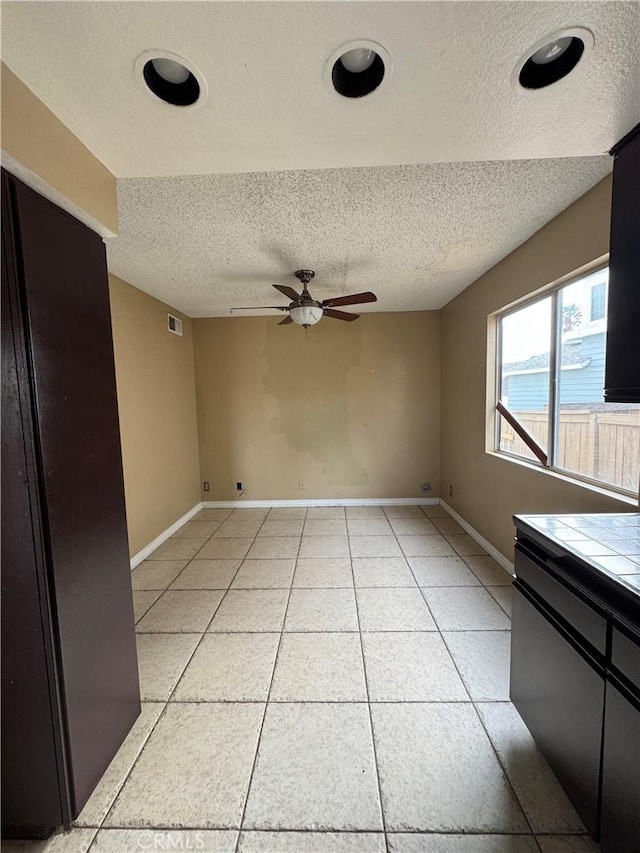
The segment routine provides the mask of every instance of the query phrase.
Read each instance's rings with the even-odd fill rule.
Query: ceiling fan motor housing
[[[314,278],[315,274],[314,270],[302,269],[295,271],[295,275],[304,285],[305,289],[309,282]]]

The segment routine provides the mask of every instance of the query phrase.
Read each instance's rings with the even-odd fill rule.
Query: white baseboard
[[[484,537],[477,531],[463,518],[444,501],[440,499],[439,503],[470,536],[483,547],[496,562],[511,575],[514,576],[514,565]]]
[[[505,571],[512,575],[514,574],[514,565],[484,537],[442,499],[434,498],[379,498],[375,499],[325,499],[303,500],[205,501],[197,504],[130,559],[131,570],[137,566],[192,518],[203,508],[261,508],[335,506],[398,505],[441,505],[475,541],[481,545]]]
[[[322,499],[300,500],[247,500],[225,501],[205,501],[201,504],[202,508],[236,508],[240,507],[255,508],[302,507],[340,506],[387,505],[439,505],[439,498],[385,498],[363,499]]]
[[[186,523],[202,509],[203,503],[198,503],[180,518],[165,530],[151,542],[135,555],[131,557],[130,564],[132,570],[175,533]]]

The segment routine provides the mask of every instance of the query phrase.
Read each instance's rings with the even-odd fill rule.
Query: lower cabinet
[[[640,849],[640,613],[618,611],[596,585],[586,586],[584,572],[577,578],[567,571],[568,558],[542,551],[518,540],[515,552],[516,577],[513,588],[511,668],[511,698],[589,832],[601,842],[602,853],[638,853]]]
[[[607,690],[603,750],[601,845],[602,853],[636,853],[640,848],[640,705],[631,694],[622,692],[609,682]]]
[[[601,744],[605,687],[603,673],[594,661],[590,661],[579,652],[531,599],[516,586],[513,590],[513,622],[511,668],[511,698],[544,755],[560,781],[589,832],[597,835]]]
[[[606,698],[603,746],[601,842],[603,853],[636,853],[640,848],[640,632],[631,625],[616,624],[611,629],[611,664],[609,669]]]

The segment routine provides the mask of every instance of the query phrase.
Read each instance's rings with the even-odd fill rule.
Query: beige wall
[[[420,483],[430,480],[437,496],[439,483],[440,351],[438,312],[366,314],[352,324],[325,319],[307,332],[296,326],[279,327],[277,317],[201,319],[193,320],[200,446],[201,479],[211,481],[211,491],[202,498],[225,500],[236,499],[235,482],[244,481],[247,499],[293,499],[421,496]]]
[[[200,501],[192,326],[192,321],[168,306],[114,276],[110,276],[110,294],[129,539],[131,556],[136,553]],[[183,319],[183,338],[167,331],[167,310]]]
[[[4,162],[8,168],[57,203],[70,202],[70,211],[102,233],[118,233],[116,185],[115,177],[54,114],[34,94],[3,62],[1,68],[1,144],[3,152],[11,158],[11,162]],[[47,188],[52,188],[60,197],[50,194]],[[14,168],[14,164],[23,167],[26,171]]]
[[[629,504],[577,485],[543,471],[521,465],[485,452],[486,423],[492,420],[492,406],[487,403],[486,387],[487,367],[487,315],[567,275],[608,253],[611,181],[606,178],[446,306],[442,312],[442,497],[505,555],[512,559],[514,529],[511,518],[514,513],[629,511]],[[453,498],[448,497],[449,484],[453,485]]]

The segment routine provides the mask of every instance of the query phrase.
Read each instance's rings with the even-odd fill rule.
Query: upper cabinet
[[[610,245],[610,267],[606,361],[604,399],[608,402],[640,402],[640,125],[638,125],[610,151],[614,156],[612,214]]]

